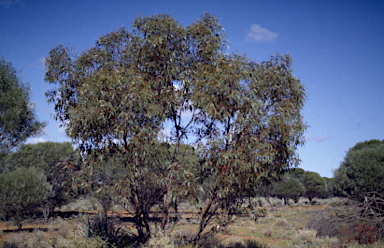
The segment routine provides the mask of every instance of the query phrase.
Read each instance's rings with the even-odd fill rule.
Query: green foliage
[[[304,184],[305,190],[306,190],[304,195],[310,200],[311,204],[314,197],[317,197],[324,193],[326,189],[325,180],[318,174],[319,173],[306,171],[304,175]]]
[[[287,173],[297,180],[302,183],[304,182],[304,178],[305,170],[301,168],[293,168],[289,170],[288,169]]]
[[[89,175],[107,175],[108,180],[100,179],[104,185],[112,185],[131,201],[135,215],[138,219],[137,228],[149,229],[147,213],[155,201],[162,200],[164,215],[162,228],[167,224],[168,210],[179,196],[188,196],[195,200],[198,191],[203,189],[210,202],[203,211],[199,230],[194,238],[196,240],[211,218],[209,216],[222,201],[232,200],[246,192],[259,177],[276,177],[288,168],[298,164],[297,146],[303,144],[302,135],[305,129],[301,114],[305,99],[304,85],[292,75],[292,58],[288,55],[272,55],[270,59],[259,64],[241,55],[225,53],[226,41],[222,28],[214,16],[205,14],[190,26],[184,27],[168,15],[157,15],[149,17],[137,17],[133,23],[133,33],[122,28],[100,38],[93,47],[77,55],[70,53],[68,47],[60,46],[52,49],[46,60],[47,70],[45,81],[59,85],[56,89],[47,92],[48,99],[55,104],[56,118],[68,124],[67,129],[68,134],[86,156],[82,168]],[[165,124],[171,128],[166,140],[172,142],[172,147],[167,148],[170,156],[165,159],[156,155],[156,149],[165,145],[158,141]],[[183,154],[183,143],[191,144],[199,154],[199,163],[193,162]],[[152,203],[142,202],[147,194]],[[106,168],[107,163],[109,172],[101,172],[100,168]],[[148,235],[138,230],[144,238]]]
[[[12,218],[17,225],[21,228],[21,221],[27,216],[33,213],[47,200],[51,193],[51,186],[47,183],[45,175],[39,170],[33,167],[28,168],[19,168],[13,171],[0,174],[0,209],[7,218]]]
[[[72,146],[69,142],[60,143],[56,142],[46,142],[42,143],[22,145],[16,152],[9,154],[6,158],[4,169],[10,171],[19,168],[26,168],[33,167],[37,168],[43,172],[52,188],[52,193],[47,202],[47,206],[50,213],[52,213],[55,207],[68,203],[72,198],[74,192],[70,191],[71,179],[76,168],[66,165],[70,163],[73,165],[77,163],[78,157]]]
[[[349,149],[343,161],[338,169],[334,171],[334,176],[333,187],[335,192],[347,196],[362,199],[366,193],[375,191],[380,194],[384,194],[384,141],[374,140],[358,143],[353,147]]]
[[[30,99],[29,93],[29,88],[18,78],[16,70],[10,62],[6,62],[4,58],[0,57],[0,159],[9,152],[20,145],[28,138],[40,135],[43,129],[46,124],[38,121],[36,116],[33,110],[34,106]]]
[[[301,196],[305,193],[305,189],[302,183],[301,184],[298,180],[287,174],[286,174],[281,181],[278,181],[275,185],[272,191],[272,195],[274,195],[281,198],[284,197],[287,201],[288,203],[289,199],[293,199],[296,204],[299,200],[300,196]]]

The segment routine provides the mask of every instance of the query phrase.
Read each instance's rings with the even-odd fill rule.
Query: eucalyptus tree
[[[223,29],[213,15],[205,14],[195,22],[185,28],[167,14],[136,18],[131,33],[124,27],[100,38],[93,47],[77,55],[62,45],[52,49],[46,61],[47,69],[45,80],[59,86],[47,93],[49,101],[55,104],[56,118],[65,124],[69,135],[87,157],[82,168],[92,174],[101,161],[116,153],[120,159],[124,159],[124,180],[114,180],[115,188],[124,191],[125,197],[133,202],[135,215],[142,219],[135,224],[143,240],[150,235],[148,220],[144,213],[140,192],[142,176],[151,174],[151,181],[164,188],[161,201],[164,212],[162,224],[163,229],[167,224],[169,207],[180,194],[197,200],[198,191],[203,189],[208,197],[201,214],[201,223],[192,241],[198,240],[221,201],[234,192],[245,191],[259,177],[275,177],[290,167],[299,164],[296,147],[303,143],[302,137],[305,127],[300,112],[305,100],[304,86],[292,74],[292,61],[290,55],[274,55],[267,61],[256,63],[242,55],[226,53],[227,42]],[[157,159],[156,147],[161,133],[167,133],[166,138],[172,145],[169,159]],[[198,152],[199,164],[179,157],[184,153],[179,147],[186,142]],[[196,173],[203,173],[211,180],[202,187],[201,177],[196,178]],[[149,164],[157,169],[148,169]],[[156,170],[160,173],[149,173]]]
[[[30,99],[30,91],[27,85],[23,83],[17,74],[17,72],[10,62],[7,62],[4,58],[0,57],[0,159],[12,150],[24,142],[28,138],[37,136],[41,134],[43,129],[46,124],[43,122],[39,122],[33,110],[33,104]]]

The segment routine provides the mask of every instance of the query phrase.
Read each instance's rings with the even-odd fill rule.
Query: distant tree
[[[169,209],[178,195],[194,196],[202,187],[194,173],[196,169],[189,163],[179,159],[181,143],[191,144],[199,153],[199,166],[210,180],[203,188],[208,199],[201,212],[199,227],[192,239],[195,243],[211,219],[212,213],[226,196],[246,191],[258,177],[267,176],[276,177],[288,168],[298,165],[297,148],[303,143],[302,136],[305,129],[301,113],[306,98],[304,86],[292,73],[292,58],[288,55],[274,55],[266,61],[257,63],[242,55],[234,54],[230,55],[225,52],[227,45],[223,29],[214,16],[206,14],[186,28],[167,15],[157,15],[149,17],[137,17],[133,23],[133,32],[121,29],[101,37],[94,46],[78,55],[72,54],[67,47],[59,46],[51,50],[46,62],[47,68],[45,80],[59,86],[47,93],[48,99],[55,104],[56,118],[68,124],[67,131],[80,150],[88,156],[85,165],[89,171],[94,171],[96,166],[104,166],[97,162],[116,154],[124,160],[126,180],[115,180],[115,187],[125,189],[127,199],[132,199],[136,216],[143,219],[136,227],[143,230],[139,235],[143,241],[150,236],[148,217],[143,215],[143,203],[140,195],[141,177],[149,175],[154,183],[166,187],[162,195],[163,213],[162,229],[166,227],[169,217]],[[149,173],[147,156],[152,156],[153,145],[166,125],[170,130],[167,138],[175,147],[170,160],[165,161],[166,167],[158,173]]]
[[[286,172],[301,183],[303,183],[304,182],[304,178],[305,170],[301,168],[293,168],[289,170]]]
[[[37,136],[41,134],[43,129],[46,124],[43,122],[39,122],[33,110],[34,106],[30,99],[30,92],[27,86],[18,78],[16,70],[10,62],[6,62],[4,58],[0,57],[0,159],[12,150],[20,145],[28,138]]]
[[[316,197],[321,196],[319,195],[323,194],[326,189],[325,181],[324,180],[318,173],[314,172],[306,171],[304,175],[304,184],[305,190],[306,190],[304,195],[309,199],[311,204],[312,204],[313,198]]]
[[[25,168],[34,167],[42,171],[46,177],[48,182],[51,186],[52,190],[50,197],[46,199],[46,205],[44,211],[46,217],[52,214],[55,207],[59,207],[69,202],[73,197],[74,192],[70,190],[71,183],[71,179],[74,174],[73,172],[77,168],[66,167],[67,162],[76,165],[78,158],[77,153],[69,142],[65,142],[61,143],[57,142],[44,142],[42,143],[22,145],[16,152],[9,154],[6,159],[5,165],[5,169],[10,171],[19,168]]]
[[[285,174],[282,179],[282,180],[277,182],[274,186],[271,194],[280,198],[285,198],[286,202],[288,203],[290,198],[291,199],[296,203],[298,202],[300,198],[305,192],[305,188],[302,183],[299,182],[299,181],[288,174]]]
[[[363,199],[366,193],[375,191],[384,196],[384,140],[380,141],[376,140],[367,141],[358,143],[353,147],[349,149],[343,161],[338,169],[334,171],[333,187],[336,193],[346,196]]]
[[[324,198],[329,198],[333,196],[334,196],[332,187],[332,182],[333,178],[323,177],[325,184],[326,189],[325,189],[324,193],[319,196],[321,198],[326,199]]]
[[[6,218],[11,218],[21,230],[22,222],[26,216],[30,215],[37,211],[47,200],[50,196],[51,192],[51,186],[46,180],[45,175],[39,170],[33,167],[28,168],[19,168],[13,171],[0,174],[0,210]]]
[[[273,182],[267,178],[261,178],[255,186],[254,191],[257,193],[252,195],[257,195],[265,198],[267,202],[270,206],[273,211],[275,217],[276,217],[276,213],[272,203],[271,204],[270,198],[272,197],[272,193],[275,183],[273,183],[274,181]]]

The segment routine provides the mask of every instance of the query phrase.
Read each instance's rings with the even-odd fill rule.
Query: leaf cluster
[[[38,121],[34,111],[34,105],[30,99],[30,90],[28,86],[21,81],[17,74],[17,72],[10,62],[7,62],[4,58],[0,57],[0,159],[12,150],[17,147],[28,138],[40,135],[46,123]]]

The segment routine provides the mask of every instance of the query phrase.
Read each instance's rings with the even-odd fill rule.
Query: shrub
[[[175,244],[179,246],[180,245],[185,245],[189,243],[189,242],[193,237],[194,233],[191,231],[187,229],[179,229],[174,232],[174,238]]]
[[[281,226],[287,226],[288,224],[287,220],[284,218],[280,219],[276,222],[276,225]]]
[[[123,247],[134,242],[135,238],[130,233],[122,231],[124,230],[116,227],[113,219],[106,216],[100,213],[95,218],[91,218],[88,216],[82,216],[80,220],[84,223],[79,227],[83,233],[85,237],[90,238],[100,237],[104,240],[108,240],[108,242],[119,247]]]
[[[167,235],[162,231],[161,230],[157,230],[152,234],[151,238],[149,238],[144,246],[144,248],[174,248],[175,246],[174,241]]]
[[[230,242],[229,245],[231,247],[245,247],[246,243],[245,244],[244,238],[236,236],[237,237],[233,237]]]
[[[44,239],[44,234],[40,231],[36,231],[38,232],[28,233],[24,232],[16,233],[12,233],[7,239],[4,243],[2,247],[5,248],[19,248],[17,247],[24,248],[47,247],[50,247],[48,241]]]
[[[367,223],[363,224],[364,223],[356,223],[355,227],[354,229],[346,228],[345,227],[340,229],[340,236],[344,242],[349,243],[353,241],[355,241],[359,243],[360,244],[370,244],[374,243],[375,239],[375,234],[376,228],[371,226]]]
[[[107,248],[108,246],[108,242],[100,237],[98,236],[94,236],[96,237],[91,237],[84,239],[78,238],[80,239],[74,239],[74,247],[77,248]]]
[[[295,239],[298,239],[302,241],[310,243],[314,243],[316,239],[316,234],[317,234],[316,230],[310,229],[305,229],[301,230],[298,230],[298,232],[295,236]]]
[[[268,229],[263,232],[263,236],[266,237],[271,237],[273,233],[273,229],[271,228]]]
[[[50,195],[51,191],[51,186],[49,185],[45,176],[42,172],[33,167],[29,168],[19,168],[13,171],[0,174],[0,211],[8,218],[12,218],[17,226],[21,229],[21,224],[24,219],[35,212],[47,199]]]
[[[333,237],[339,236],[339,233],[342,228],[345,227],[348,229],[353,229],[357,220],[356,221],[356,216],[352,208],[348,207],[341,207],[337,209],[325,209],[320,211],[316,211],[308,220],[305,226],[306,229],[313,229],[317,231],[317,236],[322,237],[324,236]]]

